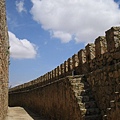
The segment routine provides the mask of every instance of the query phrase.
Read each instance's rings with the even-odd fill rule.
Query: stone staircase
[[[77,102],[80,108],[81,113],[83,117],[83,120],[102,120],[101,116],[100,111],[95,100],[95,98],[92,92],[91,88],[89,84],[84,76],[75,76],[71,78],[70,81],[70,82],[72,86],[72,90],[74,91],[76,99],[77,99]]]

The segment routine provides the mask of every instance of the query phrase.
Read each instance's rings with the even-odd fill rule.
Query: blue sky
[[[61,0],[6,0],[6,4],[7,20],[9,34],[10,48],[11,57],[10,58],[10,70],[9,68],[10,80],[9,78],[10,85],[14,86],[34,79],[50,71],[62,63],[74,54],[78,52],[82,48],[89,42],[94,42],[95,38],[101,35],[104,35],[104,32],[112,26],[120,25],[120,12],[119,5],[120,1],[116,0],[117,1],[109,0],[92,0],[89,2],[86,0],[67,0],[69,1]]]

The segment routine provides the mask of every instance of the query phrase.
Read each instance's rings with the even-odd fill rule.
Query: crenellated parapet
[[[118,62],[120,62],[120,27],[112,27],[112,28],[108,30],[105,33],[107,34],[104,36],[100,36],[97,38],[96,38],[94,43],[90,43],[86,45],[84,49],[82,49],[62,63],[62,64],[58,66],[53,70],[45,74],[34,80],[15,87],[9,90],[12,91],[10,92],[15,91],[13,92],[26,89],[30,89],[38,86],[48,84],[52,82],[62,78],[66,76],[73,75],[81,75],[89,73],[98,69],[100,69],[108,65],[108,66]]]

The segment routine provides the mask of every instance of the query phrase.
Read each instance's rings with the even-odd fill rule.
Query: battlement
[[[91,119],[91,120],[95,119],[100,120],[117,120],[119,119],[118,115],[120,110],[120,93],[119,95],[120,87],[120,27],[112,27],[111,29],[105,32],[107,34],[104,36],[100,36],[95,39],[94,43],[90,43],[86,45],[84,49],[82,49],[58,66],[53,70],[41,76],[34,80],[15,87],[9,90],[9,106],[25,106],[39,113],[49,117],[52,119],[73,120],[86,120]],[[116,100],[116,92],[118,97]],[[26,97],[28,98],[26,101]]]
[[[120,27],[112,27],[112,28],[108,30],[105,33],[107,34],[104,36],[100,36],[97,38],[96,38],[94,43],[90,43],[85,46],[85,49],[81,49],[78,53],[69,58],[53,70],[45,74],[34,80],[15,87],[11,89],[10,88],[10,92],[14,91],[18,91],[20,90],[33,88],[37,86],[52,82],[58,79],[62,78],[66,76],[73,75],[79,75],[86,74],[93,71],[97,69],[103,68],[104,66],[111,65],[115,63],[120,62],[120,53],[119,55],[120,49]]]

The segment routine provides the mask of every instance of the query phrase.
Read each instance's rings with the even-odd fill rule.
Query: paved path
[[[8,113],[6,119],[7,120],[47,120],[45,119],[44,119],[37,115],[27,110],[27,112],[24,108],[18,107],[9,107],[8,109]]]

